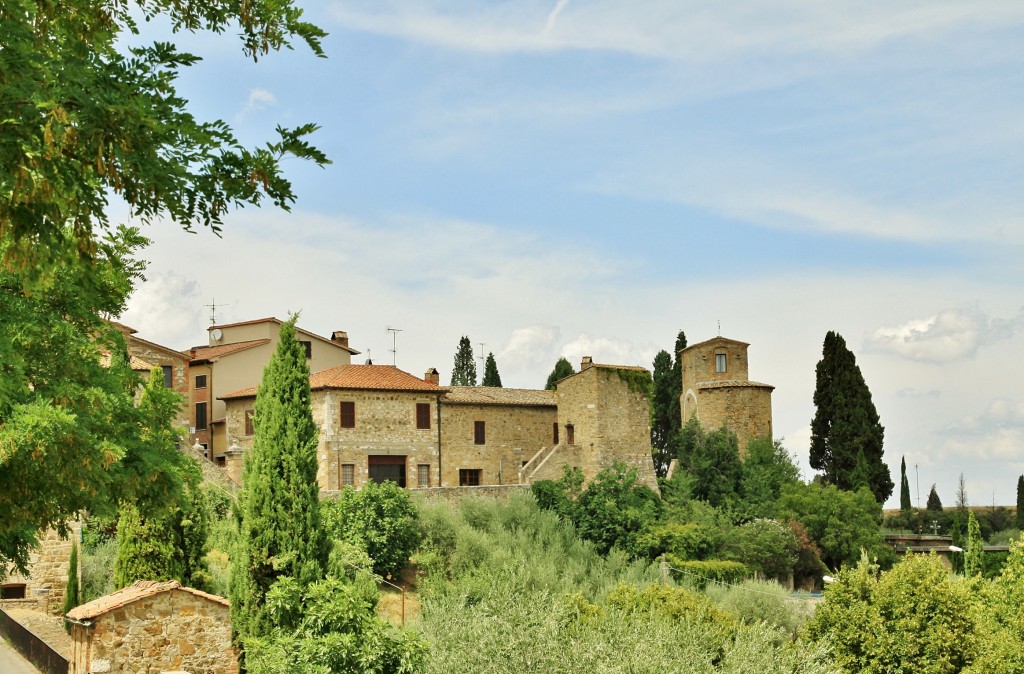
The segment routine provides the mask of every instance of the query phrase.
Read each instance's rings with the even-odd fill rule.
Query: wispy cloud
[[[1011,319],[990,319],[978,309],[954,309],[950,308],[929,317],[910,320],[898,325],[879,327],[870,337],[869,346],[876,350],[919,361],[942,363],[974,357],[982,346],[1010,338],[1024,326],[1024,309]]]
[[[264,89],[257,88],[250,90],[246,104],[244,108],[238,116],[237,120],[241,121],[251,113],[277,105],[277,98],[273,93]]]

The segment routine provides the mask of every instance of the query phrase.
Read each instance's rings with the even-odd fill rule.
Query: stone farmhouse
[[[681,418],[685,421],[695,415],[706,430],[717,429],[724,424],[738,435],[741,453],[751,438],[772,437],[772,419],[771,396],[774,386],[749,380],[747,353],[749,344],[719,336],[688,347],[680,352],[682,372]]]
[[[559,381],[555,391],[477,387],[440,387],[434,368],[421,378],[387,365],[342,365],[310,375],[314,419],[320,430],[318,452],[320,489],[328,490],[365,484],[369,480],[391,480],[410,488],[529,484],[540,479],[558,479],[564,466],[579,467],[588,480],[617,460],[636,467],[644,483],[656,489],[650,442],[648,401],[637,382],[650,376],[644,368],[596,364],[584,357],[580,372]],[[228,473],[239,482],[245,453],[251,448],[255,424],[253,409],[257,388],[251,387],[224,395]]]

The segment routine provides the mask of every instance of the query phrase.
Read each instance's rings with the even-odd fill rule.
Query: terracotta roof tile
[[[193,361],[200,360],[208,360],[220,357],[226,355],[269,343],[270,339],[261,339],[214,346],[200,346],[191,348],[191,358]]]
[[[772,389],[776,388],[772,385],[749,380],[737,380],[725,380],[701,382],[697,384],[697,388],[702,390],[724,388],[742,388],[746,387],[753,388],[765,388]]]
[[[129,586],[75,608],[66,615],[73,620],[87,620],[96,618],[113,610],[158,594],[175,590],[181,590],[226,606],[230,606],[227,599],[191,588],[185,587],[178,582],[173,580],[160,582],[140,580]]]
[[[547,390],[519,389],[491,387],[459,387],[451,387],[442,399],[444,403],[455,404],[501,405],[536,406],[557,406],[555,391]]]
[[[440,393],[446,389],[401,370],[394,366],[382,365],[342,365],[315,373],[310,376],[310,385],[312,390],[335,389],[407,391]],[[221,400],[255,397],[259,387],[250,387],[221,396]]]
[[[621,370],[625,370],[648,371],[647,367],[630,365],[622,365],[604,364],[592,363],[592,367],[604,369]]]

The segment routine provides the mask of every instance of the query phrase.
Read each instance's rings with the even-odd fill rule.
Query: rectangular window
[[[207,430],[208,423],[207,422],[207,402],[200,402],[195,404],[195,426],[197,431],[203,431]]]
[[[481,483],[482,473],[482,469],[459,469],[459,486],[479,486]]]
[[[171,365],[162,365],[163,380],[163,384],[165,388],[173,388],[173,369]]]
[[[557,422],[553,422],[553,444],[558,446],[559,442],[559,426]]]
[[[299,343],[303,348],[307,359],[311,359],[312,355],[312,341],[304,341],[300,340]]]
[[[418,464],[417,469],[417,481],[418,487],[425,488],[430,486],[430,464]]]
[[[340,469],[340,482],[342,486],[354,486],[354,464],[341,464]]]
[[[724,353],[720,353],[715,355],[716,367],[716,373],[725,373],[727,370],[727,355]]]
[[[204,375],[197,375],[195,378],[195,389],[203,389],[207,388],[207,375],[203,374]]]
[[[485,421],[474,421],[474,444],[481,445],[485,444],[486,440],[485,431]]]
[[[430,429],[431,425],[430,414],[431,412],[429,403],[416,403],[416,429]]]
[[[0,599],[26,599],[26,584],[7,584],[0,587]]]
[[[354,401],[342,401],[340,404],[340,428],[355,428],[355,405]]]
[[[244,413],[245,436],[250,436],[254,435],[254,409],[247,409]]]
[[[574,432],[574,424],[566,424],[566,443],[570,445],[575,445]]]

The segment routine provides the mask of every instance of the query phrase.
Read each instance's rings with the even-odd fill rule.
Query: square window
[[[481,445],[485,444],[486,440],[485,427],[485,421],[474,421],[474,444]]]
[[[354,401],[342,401],[340,404],[340,428],[355,428],[355,405]]]
[[[481,483],[482,473],[482,469],[459,469],[459,486],[479,486]]]
[[[724,353],[719,353],[715,355],[716,371],[718,373],[723,373],[727,372],[727,355]]]
[[[417,481],[418,487],[425,488],[430,486],[430,464],[418,464],[417,469]]]
[[[254,409],[246,409],[244,415],[245,435],[250,436],[254,435]]]
[[[431,425],[430,416],[431,416],[430,403],[416,403],[416,429],[430,429]]]
[[[340,469],[340,481],[342,486],[354,486],[354,464],[341,464]]]
[[[203,374],[204,375],[197,375],[195,378],[195,389],[203,389],[207,388],[207,375]]]

